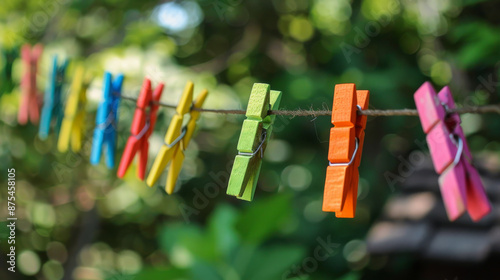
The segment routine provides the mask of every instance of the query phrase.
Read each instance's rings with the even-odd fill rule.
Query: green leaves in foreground
[[[259,201],[253,202],[239,218],[237,225],[237,229],[244,240],[251,243],[257,244],[263,241],[284,225],[290,215],[290,208],[291,210],[290,201],[291,197],[286,194],[281,195],[277,195],[263,199]]]
[[[165,273],[178,273],[179,277],[171,279],[184,279],[186,273],[190,276],[186,279],[277,279],[294,264],[299,262],[304,256],[306,250],[302,246],[290,245],[261,246],[262,243],[277,233],[280,229],[289,220],[291,197],[288,195],[277,195],[254,202],[241,212],[228,205],[220,205],[208,220],[208,225],[204,231],[198,226],[190,224],[166,224],[160,232],[160,246],[174,267],[181,270],[161,270]],[[156,269],[145,269],[140,275],[153,276],[160,271]]]

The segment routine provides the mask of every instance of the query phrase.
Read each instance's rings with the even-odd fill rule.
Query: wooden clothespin
[[[18,114],[18,122],[23,125],[27,123],[29,118],[32,124],[38,124],[40,113],[40,107],[41,101],[38,93],[37,84],[37,74],[38,62],[43,50],[42,44],[38,44],[33,47],[33,49],[27,44],[22,47],[21,54],[22,59],[25,65],[25,73],[21,81],[22,97]]]
[[[129,137],[122,156],[118,170],[117,175],[120,179],[124,176],[133,159],[137,152],[139,152],[139,165],[137,171],[137,176],[143,181],[147,164],[149,144],[149,137],[152,133],[156,122],[159,105],[158,103],[163,92],[164,84],[160,83],[152,93],[151,81],[146,77],[137,101],[134,116],[131,127],[131,134]]]
[[[98,108],[96,118],[96,126],[94,130],[93,140],[90,161],[91,164],[96,165],[99,163],[103,145],[106,145],[106,164],[109,169],[113,168],[115,163],[116,130],[117,114],[124,77],[121,73],[113,81],[112,76],[108,71],[104,75],[104,82],[103,99]]]
[[[72,150],[72,151],[76,152],[80,151],[82,145],[81,143],[85,125],[85,109],[87,101],[86,94],[89,82],[85,80],[85,68],[80,64],[76,69],[74,75],[66,105],[64,115],[58,140],[58,150],[61,152],[67,152],[70,141]]]
[[[360,164],[365,135],[364,130],[366,126],[367,116],[357,114],[357,109],[364,110],[368,109],[369,101],[369,91],[365,90],[356,90],[355,84],[339,84],[335,86],[332,114],[332,123],[334,126],[330,132],[329,155],[328,153],[329,164],[327,171],[324,193],[323,207],[323,211],[328,212],[336,212],[336,217],[343,218],[353,218],[355,215],[359,176],[358,168]]]
[[[262,164],[263,155],[272,132],[275,115],[268,115],[268,110],[278,110],[281,99],[281,92],[272,90],[268,84],[255,83],[252,89],[246,113],[247,119],[244,120],[240,136],[237,147],[238,153],[235,159],[230,176],[227,190],[227,194],[231,195],[243,200],[252,201],[255,191]]]
[[[430,82],[426,82],[414,93],[414,98],[424,132],[427,134],[426,138],[436,172],[441,175],[439,179],[439,184],[449,219],[453,221],[459,217],[467,210],[474,221],[478,221],[492,210],[478,173],[471,163],[472,156],[467,144],[466,138],[460,125],[461,121],[457,113],[447,114],[446,108],[453,109],[455,105],[451,92],[448,87],[444,87],[437,96]]]
[[[172,162],[169,169],[165,186],[167,194],[172,194],[175,188],[176,182],[181,169],[184,158],[184,151],[187,147],[193,134],[196,125],[196,121],[199,117],[200,112],[193,109],[201,108],[209,91],[205,89],[199,94],[196,100],[192,104],[193,96],[193,89],[194,85],[190,80],[186,85],[176,110],[176,113],[172,119],[165,136],[165,142],[157,156],[149,173],[147,179],[147,183],[150,187],[155,184],[162,172],[170,161]],[[190,119],[187,125],[182,127],[184,115],[190,112]]]
[[[57,56],[53,56],[53,60],[52,71],[49,78],[47,90],[45,94],[44,102],[42,110],[39,131],[39,137],[43,140],[47,139],[52,121],[55,117],[55,131],[57,136],[59,132],[64,114],[62,109],[62,100],[61,98],[66,69],[68,64],[68,60],[65,60],[61,66],[58,65]]]

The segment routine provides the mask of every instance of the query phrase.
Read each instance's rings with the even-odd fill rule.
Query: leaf
[[[342,280],[356,280],[360,279],[360,277],[359,273],[354,272],[350,272],[352,273],[349,273],[345,275],[341,278],[339,279]]]
[[[216,256],[216,251],[212,242],[203,233],[198,227],[192,225],[178,224],[168,224],[161,230],[160,239],[161,248],[173,258],[177,256],[176,252],[183,252],[177,249],[184,249],[192,255],[188,257],[207,259],[205,260],[213,260]]]
[[[134,280],[143,279],[162,279],[181,280],[185,280],[192,279],[189,270],[185,269],[171,268],[166,269],[162,268],[146,268],[135,275],[130,279]],[[116,278],[110,277],[109,280],[120,280],[120,278],[114,277]]]
[[[250,243],[258,244],[267,238],[283,225],[283,224],[289,217],[292,210],[290,204],[291,196],[287,194],[278,194],[253,203],[243,212],[238,221],[236,227],[242,239]]]
[[[163,227],[160,232],[160,243],[161,247],[165,252],[170,253],[172,252],[174,246],[178,244],[180,239],[186,239],[198,237],[201,235],[201,231],[198,227],[191,225],[187,225],[178,223],[180,224],[168,224]]]
[[[235,209],[228,205],[220,205],[213,213],[210,218],[208,224],[208,229],[210,237],[215,245],[217,252],[226,257],[236,248],[239,242],[239,237],[235,229],[235,225],[238,217],[238,213]]]
[[[488,65],[493,65],[500,57],[497,50],[497,47],[500,43],[500,29],[492,27],[484,23],[474,22],[469,22],[460,24],[450,35],[451,39],[456,41],[457,44],[464,47],[460,48],[456,55],[461,67],[467,68],[483,64]]]
[[[288,274],[292,273],[294,265],[300,263],[303,258],[304,258],[306,250],[304,248],[297,246],[276,246],[272,248],[268,248],[259,250],[254,253],[241,279],[250,280],[264,280],[285,279]]]
[[[214,280],[221,280],[223,279],[215,269],[215,266],[209,264],[204,262],[198,261],[193,264],[192,269],[192,279]],[[161,278],[164,279],[166,278]]]

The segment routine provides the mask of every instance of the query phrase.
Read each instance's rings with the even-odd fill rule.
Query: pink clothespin
[[[41,99],[38,93],[37,86],[37,74],[38,62],[42,52],[43,48],[41,44],[37,44],[32,48],[27,44],[22,47],[21,56],[25,64],[25,73],[21,81],[22,97],[18,114],[18,122],[23,125],[27,123],[29,118],[32,124],[37,124],[40,116],[40,111]]]
[[[446,108],[453,109],[455,105],[449,87],[444,87],[437,96],[430,82],[425,82],[414,95],[416,105],[424,132],[427,134],[427,140],[436,172],[441,175],[439,179],[440,188],[449,219],[453,221],[459,217],[467,210],[474,221],[478,221],[491,211],[491,207],[476,169],[470,163],[472,156],[468,147],[464,133],[460,125],[461,121],[457,113],[446,114]]]

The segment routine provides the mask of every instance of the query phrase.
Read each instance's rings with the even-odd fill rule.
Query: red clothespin
[[[151,81],[147,78],[145,78],[137,103],[131,128],[131,133],[124,150],[117,173],[118,177],[122,178],[125,174],[133,159],[137,152],[139,151],[139,164],[137,172],[137,176],[143,181],[147,164],[149,143],[148,140],[153,131],[156,122],[159,105],[158,103],[163,92],[164,84],[160,82],[152,94]],[[149,107],[149,113],[147,110]]]
[[[37,74],[38,62],[43,50],[42,44],[37,44],[32,48],[27,44],[22,47],[21,54],[22,59],[25,65],[25,73],[21,81],[22,97],[18,114],[18,123],[24,125],[30,120],[32,124],[37,124],[40,116],[40,111],[41,99],[38,93],[37,84]]]
[[[323,207],[323,211],[328,212],[336,212],[336,217],[351,218],[355,216],[359,176],[358,168],[360,164],[363,145],[364,143],[364,130],[366,126],[367,116],[357,114],[358,109],[363,110],[368,109],[369,97],[369,91],[364,90],[356,91],[355,84],[337,84],[335,88],[332,115],[332,123],[335,127],[332,128],[330,133],[329,160],[329,165],[327,171],[324,194]]]
[[[459,217],[467,210],[474,221],[479,220],[491,211],[491,207],[476,169],[470,163],[472,156],[468,147],[464,133],[460,125],[461,121],[457,113],[446,114],[446,108],[453,109],[455,105],[449,87],[445,87],[436,95],[431,83],[425,82],[417,91],[414,96],[417,108],[424,132],[427,134],[427,140],[436,172],[441,175],[439,179],[439,184],[449,219],[453,221]]]

